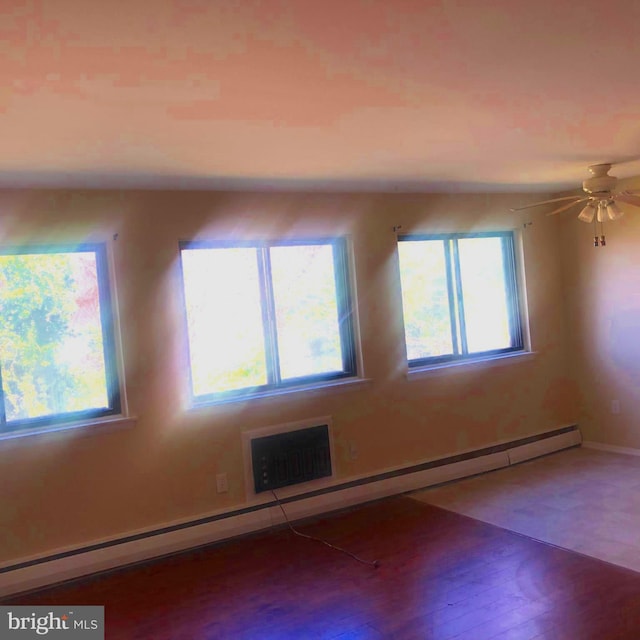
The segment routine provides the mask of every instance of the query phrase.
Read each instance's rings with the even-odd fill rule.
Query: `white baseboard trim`
[[[265,529],[286,522],[280,508],[272,501],[262,505],[255,505],[228,515],[223,513],[207,514],[186,522],[168,523],[154,529],[129,533],[119,539],[94,542],[81,549],[64,549],[53,552],[45,558],[22,558],[0,568],[0,598],[90,574],[139,562]],[[420,465],[413,465],[405,472],[401,469],[374,475],[371,479],[343,480],[336,488],[317,492],[287,501],[284,505],[288,518],[292,521],[398,494],[435,485],[505,467],[518,462],[580,444],[580,432],[576,429],[571,431],[505,450],[440,465],[431,460],[429,468],[411,471]]]
[[[610,445],[593,441],[583,441],[582,446],[593,449],[622,454],[636,456],[640,456],[640,449],[628,447],[623,447],[614,445]]]
[[[581,444],[581,436],[579,431],[575,430],[562,434],[509,449],[508,454],[510,464],[516,464],[530,459],[535,458],[566,448],[579,445]]]
[[[0,574],[0,597],[31,590],[64,581],[169,554],[265,528],[269,526],[268,515],[263,511],[256,511],[179,530],[141,538],[134,541],[120,543],[96,549],[49,560]]]

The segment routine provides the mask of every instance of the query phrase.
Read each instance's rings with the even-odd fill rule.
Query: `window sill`
[[[458,373],[513,364],[531,360],[537,355],[537,352],[527,351],[521,351],[519,352],[487,357],[480,357],[476,358],[436,364],[430,366],[418,367],[407,371],[407,378],[410,380],[437,375],[441,375],[453,373]]]
[[[274,398],[302,393],[331,392],[349,391],[366,386],[371,383],[371,379],[365,378],[346,378],[337,380],[272,390],[257,393],[218,399],[199,402],[194,402],[190,410],[198,410],[212,406],[251,402],[255,400]]]
[[[46,427],[35,428],[12,431],[0,434],[0,444],[4,442],[18,442],[22,441],[26,438],[39,437],[50,438],[67,435],[86,435],[93,433],[134,427],[137,421],[136,417],[115,416],[106,418],[82,421],[65,424],[53,425]]]

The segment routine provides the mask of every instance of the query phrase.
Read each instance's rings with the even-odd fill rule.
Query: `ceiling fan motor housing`
[[[592,165],[588,168],[593,177],[583,181],[583,190],[587,193],[595,195],[609,195],[614,188],[617,182],[617,178],[613,176],[609,176],[607,172],[611,169],[611,164],[598,164],[596,165]]]

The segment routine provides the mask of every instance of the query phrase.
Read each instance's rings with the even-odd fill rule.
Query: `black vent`
[[[332,474],[328,425],[320,425],[309,428],[256,438],[251,441],[251,450],[255,492],[258,493],[304,482],[328,476]]]

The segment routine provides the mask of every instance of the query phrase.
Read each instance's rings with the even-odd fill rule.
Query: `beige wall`
[[[640,448],[640,287],[640,217],[637,208],[621,204],[627,215],[616,221],[605,223],[607,246],[595,248],[593,244],[593,226],[576,221],[575,215],[564,214],[561,225],[562,233],[563,271],[565,275],[565,295],[573,375],[579,387],[580,423],[584,439],[616,446]],[[640,180],[622,182],[622,188],[640,188]],[[611,412],[613,399],[619,401],[621,413],[615,414]]]
[[[0,563],[220,510],[241,507],[245,502],[241,434],[244,430],[330,414],[334,422],[337,479],[376,472],[573,423],[577,416],[574,390],[568,376],[558,229],[561,222],[553,217],[508,214],[508,207],[524,202],[525,195],[353,195],[162,192],[15,192],[0,193],[0,237],[3,243],[69,241],[105,238],[113,245],[127,391],[131,413],[139,418],[135,427],[127,429],[95,429],[0,442]],[[370,382],[354,389],[301,393],[189,410],[186,406],[185,342],[177,259],[180,239],[312,235],[349,234],[353,244],[364,375]],[[394,225],[402,225],[402,231],[457,231],[517,228],[530,218],[535,223],[524,231],[523,244],[534,356],[491,367],[468,366],[411,380],[406,378]],[[215,492],[215,473],[228,472],[230,493],[220,495]],[[608,260],[620,261],[612,234]],[[349,442],[357,448],[358,458],[350,460]],[[585,252],[595,261],[597,257],[587,245]],[[632,241],[623,241],[630,254]],[[611,265],[608,280],[618,269]]]

